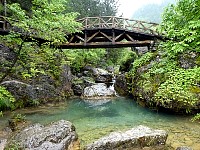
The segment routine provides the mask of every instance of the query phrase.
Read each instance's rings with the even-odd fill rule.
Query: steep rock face
[[[7,47],[1,44],[0,45],[0,81],[2,77],[6,74],[9,69],[13,64],[16,58],[16,54],[13,52],[15,51],[13,51]]]
[[[129,94],[128,91],[127,83],[126,79],[125,74],[123,74],[118,76],[117,75],[116,80],[114,84],[114,88],[117,93],[121,96],[127,96]]]
[[[85,150],[122,150],[126,149],[127,150],[141,149],[144,147],[149,147],[153,150],[155,146],[156,148],[161,150],[165,144],[167,139],[168,134],[163,130],[156,130],[143,126],[139,126],[137,127],[132,129],[125,132],[114,132],[109,135],[98,140],[90,144],[85,147]]]
[[[75,128],[71,122],[63,120],[59,120],[61,121],[55,122],[45,127],[39,124],[35,124],[28,127],[17,133],[9,142],[8,146],[14,144],[14,143],[18,143],[18,148],[33,150],[41,150],[45,149],[52,150],[71,150],[75,149],[76,144],[78,144],[78,137],[75,131]]]
[[[59,78],[61,85],[59,88],[61,93],[61,95],[69,96],[72,95],[73,92],[72,87],[72,76],[71,69],[69,65],[63,65],[62,67],[62,71],[60,76],[60,80]]]
[[[186,110],[191,110],[190,113],[195,113],[200,111],[200,79],[198,74],[199,70],[200,62],[200,57],[199,53],[195,52],[187,52],[180,54],[175,59],[171,60],[165,57],[163,52],[158,50],[157,52],[151,53],[152,57],[148,58],[145,54],[136,60],[137,65],[133,63],[135,66],[132,71],[130,71],[126,79],[129,87],[129,92],[133,95],[134,99],[138,101],[142,106],[146,106],[152,108],[156,108],[163,111],[169,111],[177,113],[184,113],[189,112]]]

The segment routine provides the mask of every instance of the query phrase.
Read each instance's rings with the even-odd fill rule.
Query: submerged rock
[[[115,92],[114,88],[112,86],[108,87],[107,86],[105,83],[100,83],[93,85],[85,88],[84,90],[83,97],[86,98],[98,98],[96,99],[104,97],[106,98],[107,97],[114,97],[116,95]]]
[[[71,122],[63,120],[59,121],[51,124],[45,127],[39,124],[35,124],[28,127],[16,134],[9,143],[8,147],[14,143],[18,143],[18,147],[23,149],[38,150],[48,149],[49,150],[71,150],[75,149],[74,146],[77,146],[78,141],[78,137],[76,133],[75,128]]]
[[[108,136],[102,138],[90,144],[85,147],[85,150],[125,150],[123,149],[130,150],[139,149],[145,147],[150,147],[151,149],[155,149],[153,148],[156,147],[156,149],[162,149],[166,142],[168,134],[163,130],[155,130],[141,125],[133,129],[132,127],[132,129],[125,132],[114,132],[112,133]]]

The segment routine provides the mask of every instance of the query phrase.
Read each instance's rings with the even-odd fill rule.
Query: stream
[[[200,150],[200,124],[198,123],[191,122],[191,116],[187,116],[173,115],[152,111],[146,108],[139,106],[134,100],[127,98],[122,97],[118,97],[111,100],[87,100],[77,99],[69,100],[63,103],[59,103],[55,105],[42,106],[35,108],[30,108],[18,110],[13,113],[19,113],[25,115],[27,119],[35,123],[47,124],[53,121],[57,121],[63,119],[71,121],[75,126],[82,146],[83,146],[92,142],[103,136],[107,135],[111,132],[118,131],[124,131],[132,128],[139,125],[143,125],[157,129],[162,129],[166,130],[169,134],[168,138],[167,143],[168,144],[175,148],[179,146],[189,146],[196,150]],[[7,120],[11,117],[12,113],[7,112],[4,116],[0,118],[0,129],[2,130],[7,124]]]

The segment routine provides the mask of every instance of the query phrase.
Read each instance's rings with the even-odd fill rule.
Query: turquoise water
[[[131,99],[119,97],[110,101],[106,100],[96,101],[98,100],[85,100],[77,99],[71,100],[67,102],[54,105],[30,109],[26,109],[20,110],[14,113],[20,113],[26,116],[26,118],[34,123],[48,124],[48,123],[62,119],[68,120],[72,122],[75,126],[81,142],[81,145],[85,145],[103,136],[107,135],[111,132],[116,131],[121,131],[129,129],[134,127],[138,125],[144,125],[158,129],[163,129],[168,131],[169,135],[167,142],[174,147],[187,145],[193,147],[194,149],[200,150],[200,124],[196,123],[193,123],[190,121],[191,117],[172,115],[168,115],[163,113],[159,113],[140,106]],[[5,125],[5,121],[10,117],[9,113],[0,119],[0,125],[3,126]]]

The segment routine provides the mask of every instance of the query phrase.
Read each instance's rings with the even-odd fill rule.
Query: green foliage
[[[145,99],[148,103],[153,104],[157,104],[157,106],[161,106],[175,111],[184,110],[188,113],[193,109],[196,109],[200,99],[200,89],[199,85],[200,81],[200,70],[199,63],[200,41],[199,43],[200,35],[200,24],[199,20],[200,12],[200,0],[178,0],[177,4],[171,5],[166,9],[163,15],[163,19],[160,26],[159,30],[166,36],[170,39],[164,42],[161,42],[158,48],[159,51],[156,55],[156,60],[152,60],[149,68],[145,68],[147,61],[155,57],[150,57],[144,56],[136,60],[133,64],[133,68],[129,74],[128,79],[130,87],[130,91],[141,99]],[[188,69],[182,68],[182,65],[179,64],[183,62],[184,63],[190,63]],[[144,70],[137,70],[143,65]]]
[[[24,122],[26,120],[26,116],[21,114],[13,114],[12,118],[15,123],[18,122]]]
[[[9,143],[9,146],[6,147],[5,150],[20,150],[21,148],[20,147],[20,143],[19,143],[15,141],[11,142],[13,143]]]
[[[83,68],[87,65],[97,66],[105,55],[105,49],[81,49],[79,50],[64,50],[65,56],[66,54],[67,59],[66,63],[70,64],[73,72],[76,73],[76,72],[80,72],[82,68]]]
[[[168,41],[164,43],[163,44],[164,51],[167,51],[167,55],[170,57],[174,58],[178,55],[176,54],[182,53],[186,51],[193,51],[200,52],[200,41],[199,43],[200,35],[200,17],[199,19],[200,13],[200,1],[198,0],[179,0],[176,5],[170,5],[165,11],[163,15],[163,20],[161,23],[160,27],[160,31],[165,34],[168,38],[172,39],[174,41]]]
[[[115,0],[69,0],[67,3],[66,13],[67,12],[78,12],[79,14],[79,18],[87,17],[102,16],[115,16],[117,12],[118,6],[117,1]]]
[[[157,93],[155,95],[155,102],[162,106],[172,108],[186,108],[188,109],[194,106],[198,103],[198,98],[196,94],[196,93],[191,92],[190,90],[192,87],[196,87],[200,81],[200,76],[199,71],[200,73],[200,68],[193,68],[195,69],[190,69],[186,70],[180,69],[175,72],[171,72],[171,74],[169,78],[163,83],[161,85],[158,89]]]
[[[128,48],[108,48],[110,49],[106,49],[106,63],[109,65],[120,65],[120,66],[129,60],[132,59],[136,57],[136,53],[134,52]]]
[[[9,10],[12,12],[12,16],[9,17],[16,19],[14,20],[10,19],[9,20],[13,26],[16,26],[25,33],[27,33],[29,37],[30,36],[36,37],[40,37],[49,41],[52,41],[52,43],[58,43],[66,41],[65,36],[66,33],[76,32],[77,30],[80,26],[81,25],[74,20],[77,16],[77,14],[75,13],[63,13],[65,9],[64,5],[62,0],[53,1],[50,3],[46,0],[34,0],[31,12],[31,16],[26,15],[25,11],[24,11],[20,8],[19,4],[14,3],[9,6]],[[15,20],[18,20],[17,23]]]
[[[0,110],[11,109],[15,108],[14,107],[13,103],[15,102],[15,99],[4,87],[0,86]]]
[[[14,50],[17,56],[16,60],[10,65],[10,69],[7,73],[7,75],[11,73],[18,78],[27,80],[40,74],[50,74],[57,79],[60,72],[60,66],[65,59],[61,51],[57,49],[50,48],[51,43],[55,45],[66,42],[66,33],[77,32],[80,26],[80,24],[75,21],[77,14],[75,13],[64,13],[65,8],[63,4],[64,0],[52,0],[50,4],[48,0],[32,0],[31,15],[26,13],[25,11],[21,9],[19,4],[15,3],[8,5],[10,16],[6,19],[8,19],[12,26],[16,27],[15,30],[11,31],[9,35],[4,36],[0,36],[1,43],[5,45]],[[30,40],[31,37],[35,38],[35,37],[43,39],[44,43],[40,48],[36,42],[24,42],[28,39]],[[23,36],[16,32],[16,30],[20,31],[23,35]],[[1,75],[1,76],[5,78],[5,75]],[[2,78],[0,81],[4,80]]]
[[[131,76],[134,77],[136,72],[138,68],[144,65],[148,62],[153,58],[154,54],[150,52],[147,53],[143,55],[139,58],[134,61],[132,65],[132,68],[129,73],[130,73]]]
[[[200,121],[200,113],[197,113],[191,120],[192,122],[196,121]]]
[[[4,112],[0,111],[0,117],[3,117],[3,113]]]

